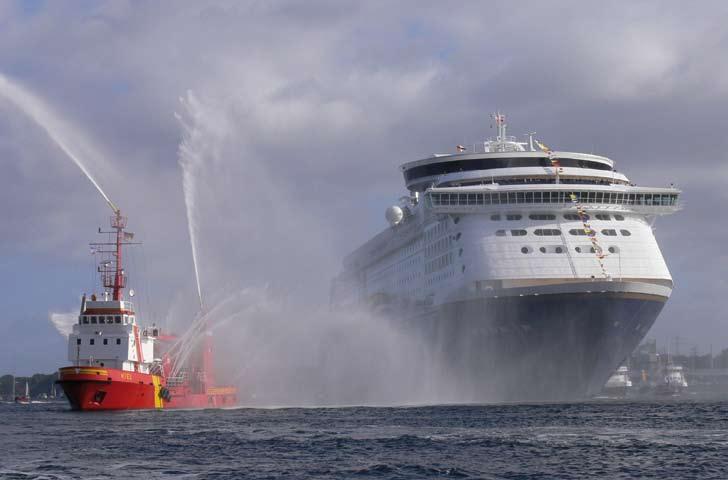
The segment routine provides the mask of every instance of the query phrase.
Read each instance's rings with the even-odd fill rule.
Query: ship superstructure
[[[201,332],[199,341],[194,342],[185,356],[184,362],[179,362],[175,354],[179,351],[176,337],[162,334],[160,328],[154,325],[144,328],[140,326],[132,302],[124,298],[127,276],[122,264],[123,247],[132,244],[133,234],[125,231],[127,220],[115,206],[115,214],[111,219],[112,231],[98,233],[109,235],[109,241],[91,244],[93,251],[100,259],[98,270],[104,291],[99,295],[83,296],[78,321],[69,337],[68,356],[71,365],[60,369],[57,383],[61,385],[73,409],[84,410],[147,409],[156,408],[193,408],[231,406],[237,402],[237,390],[232,387],[216,387],[214,381],[211,348],[209,335]]]
[[[400,166],[409,194],[385,212],[390,226],[345,258],[343,271],[333,282],[332,301],[336,306],[363,305],[396,317],[424,339],[439,356],[439,361],[462,381],[460,391],[465,401],[579,398],[599,391],[611,374],[649,330],[669,296],[674,285],[653,233],[654,218],[678,210],[679,189],[636,186],[615,168],[612,159],[590,154],[554,151],[531,136],[523,143],[506,134],[505,116],[497,112],[494,117],[498,135],[469,151],[460,145],[456,154],[439,154]]]

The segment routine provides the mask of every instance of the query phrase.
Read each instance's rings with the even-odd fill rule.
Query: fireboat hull
[[[125,410],[140,409],[220,408],[237,405],[236,389],[232,387],[221,387],[209,388],[204,392],[194,392],[187,384],[167,388],[163,377],[157,375],[106,368],[80,367],[66,367],[59,369],[59,379],[56,383],[60,384],[69,402],[72,410],[85,411]]]

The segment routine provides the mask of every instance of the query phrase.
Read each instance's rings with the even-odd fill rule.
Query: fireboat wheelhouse
[[[214,378],[211,336],[200,326],[187,333],[197,336],[190,341],[188,334],[178,337],[163,334],[158,326],[143,328],[139,325],[133,304],[124,298],[127,277],[122,265],[122,246],[133,245],[133,233],[126,231],[127,218],[115,207],[111,220],[112,231],[98,231],[110,235],[110,241],[91,244],[92,252],[101,258],[98,268],[104,290],[100,296],[93,294],[88,298],[83,294],[78,321],[69,337],[68,356],[71,366],[59,368],[59,381],[73,410],[105,410],[171,408],[200,408],[232,406],[237,405],[237,388],[228,386],[216,387]],[[128,294],[133,297],[133,289]]]

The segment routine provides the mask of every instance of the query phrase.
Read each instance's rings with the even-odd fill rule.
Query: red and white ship
[[[102,410],[223,407],[237,405],[237,388],[228,386],[216,386],[213,371],[211,337],[205,331],[204,322],[200,323],[182,340],[170,335],[163,335],[157,326],[141,328],[132,303],[124,298],[126,275],[122,265],[122,247],[131,243],[134,234],[125,231],[126,220],[117,208],[111,220],[112,232],[101,232],[111,235],[109,242],[92,244],[92,249],[103,258],[98,268],[104,290],[100,297],[94,294],[88,299],[83,295],[78,322],[69,336],[68,356],[71,366],[59,368],[59,381],[73,410]],[[190,340],[190,333],[196,337]]]

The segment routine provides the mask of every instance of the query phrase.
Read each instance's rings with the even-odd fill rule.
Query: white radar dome
[[[396,206],[391,206],[386,209],[385,213],[385,217],[391,226],[397,225],[403,220],[404,216],[404,212],[401,207],[394,205]]]

